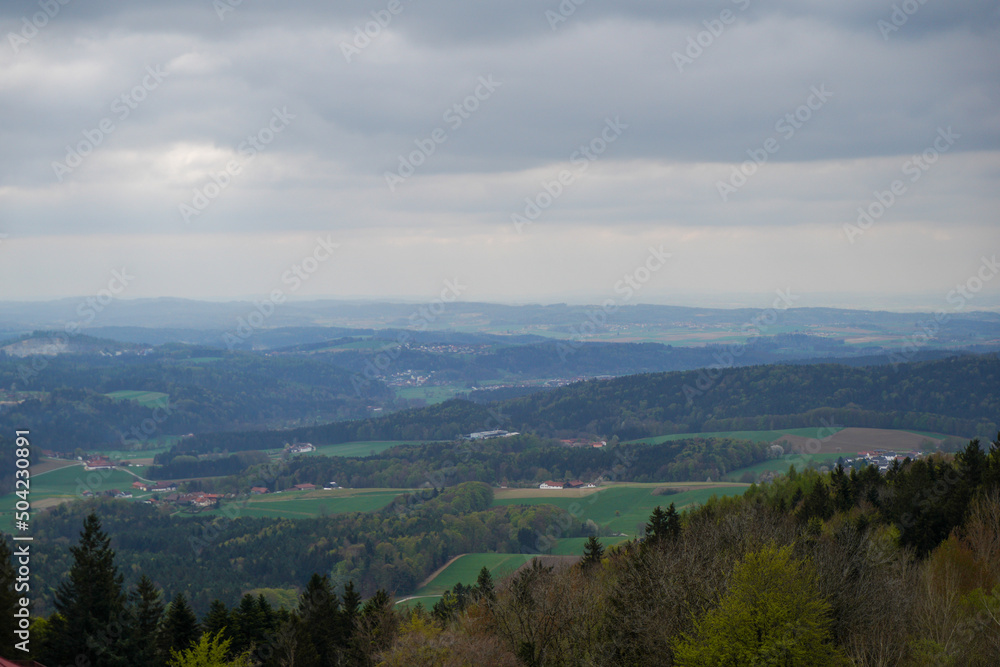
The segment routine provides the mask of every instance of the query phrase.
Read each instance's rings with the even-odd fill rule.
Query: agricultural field
[[[731,431],[675,434],[628,441],[632,443],[657,444],[670,441],[693,438],[728,438],[749,440],[755,442],[772,442],[785,435],[799,436],[804,439],[826,437],[836,433],[841,428],[813,427],[802,428],[770,430]]]
[[[490,571],[494,581],[498,581],[532,559],[533,554],[479,553],[461,555],[437,573],[414,593],[415,596],[439,595],[459,583],[466,585],[474,584],[482,568],[487,567]]]
[[[494,506],[524,504],[533,505],[550,504],[570,512],[579,524],[591,519],[600,527],[601,531],[636,536],[641,526],[647,522],[650,514],[656,506],[665,506],[674,503],[678,510],[693,504],[704,504],[711,496],[741,495],[749,484],[722,483],[710,484],[703,483],[681,484],[623,484],[594,489],[584,494],[574,490],[546,491],[544,496],[504,497],[500,491],[494,501]],[[689,489],[668,495],[653,495],[654,490],[661,487]]]
[[[231,517],[235,511],[240,516],[272,518],[309,518],[340,513],[376,511],[388,505],[394,498],[409,491],[404,489],[333,489],[335,490],[295,491],[285,491],[278,493],[264,494],[230,502],[225,502],[222,508],[201,512],[201,514],[216,514],[226,510],[226,514]]]
[[[169,395],[165,393],[159,392],[135,390],[121,390],[104,394],[115,400],[129,400],[134,401],[145,407],[152,408],[163,407],[168,405]]]
[[[424,444],[420,442],[395,441],[367,441],[363,442],[350,442],[338,444],[318,446],[315,451],[302,453],[296,456],[315,456],[319,455],[328,456],[355,457],[363,457],[380,453],[397,446],[410,446]]]
[[[800,471],[810,467],[818,467],[825,466],[834,467],[841,454],[835,453],[799,454],[792,452],[791,454],[756,464],[751,466],[730,471],[724,478],[730,481],[740,481],[748,474],[752,475],[755,481],[765,472],[786,472],[792,464]]]
[[[132,491],[131,486],[137,477],[120,469],[86,471],[82,464],[70,464],[43,472],[36,472],[34,467],[30,480],[29,499],[33,511],[53,506],[66,501],[80,499],[84,490],[89,490],[94,493],[115,489]],[[12,526],[13,514],[18,497],[11,493],[0,497],[0,530],[9,531]]]
[[[870,428],[844,428],[829,437],[820,439],[821,446],[818,453],[832,453],[848,455],[867,450],[882,449],[902,451],[919,450],[926,445],[940,445],[941,439],[906,431]],[[795,434],[789,434],[779,439],[787,451],[790,446],[793,450],[810,452],[808,438]]]

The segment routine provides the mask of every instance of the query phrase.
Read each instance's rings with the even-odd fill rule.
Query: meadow
[[[165,393],[159,392],[136,390],[118,390],[104,395],[116,400],[129,400],[134,401],[145,407],[152,408],[162,407],[168,404],[169,399],[169,395]]]
[[[675,484],[625,484],[603,487],[595,492],[591,490],[585,495],[572,490],[550,491],[549,495],[530,497],[496,497],[493,506],[550,504],[570,512],[576,522],[581,523],[592,520],[599,526],[602,532],[619,533],[631,536],[637,536],[641,527],[648,521],[650,513],[657,506],[665,507],[673,502],[678,510],[693,504],[703,504],[714,495],[723,496],[743,494],[748,484],[705,484],[692,484],[690,489],[667,495],[653,495],[654,490],[659,487],[685,488]]]

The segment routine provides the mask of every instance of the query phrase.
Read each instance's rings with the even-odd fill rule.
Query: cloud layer
[[[511,301],[600,300],[620,276],[640,265],[649,246],[669,246],[672,261],[636,298],[665,304],[702,293],[764,293],[790,286],[801,293],[945,294],[996,251],[1000,153],[1000,12],[994,2],[904,3],[686,2],[653,8],[646,3],[564,0],[560,3],[395,0],[361,3],[199,1],[104,3],[50,0],[0,5],[0,141],[0,282],[6,299],[34,299],[91,293],[124,265],[137,275],[126,296],[224,297],[263,294],[287,265],[308,256],[317,236],[336,238],[343,251],[301,287],[303,295],[421,298],[457,276],[470,285],[466,298]],[[983,304],[1000,292],[1000,280],[984,285]]]

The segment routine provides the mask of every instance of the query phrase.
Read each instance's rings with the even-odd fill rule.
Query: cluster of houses
[[[315,451],[316,447],[310,443],[296,443],[292,444],[286,444],[284,448],[284,452],[290,454],[298,454],[308,452]]]
[[[219,502],[223,496],[219,494],[206,493],[202,492],[195,492],[193,493],[172,493],[162,497],[158,502],[162,502],[178,505],[186,505],[199,508],[210,508],[217,507]],[[158,503],[152,499],[145,501],[154,504]]]
[[[901,452],[883,450],[859,451],[856,456],[851,458],[844,458],[844,466],[848,468],[861,466],[865,467],[872,465],[876,466],[882,473],[890,468],[895,461],[901,463],[906,459],[916,460],[923,457],[922,453],[917,451]]]
[[[596,488],[595,483],[585,483],[580,480],[574,480],[565,482],[547,481],[543,482],[539,485],[539,489],[567,489],[590,488]]]

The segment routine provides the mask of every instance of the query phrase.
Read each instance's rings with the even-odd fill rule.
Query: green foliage
[[[832,645],[830,607],[819,595],[809,563],[792,558],[792,548],[770,546],[758,552],[750,554],[734,569],[728,590],[716,606],[695,622],[694,630],[678,639],[675,649],[675,664],[680,666],[755,665],[809,666],[844,665],[846,661],[838,649]]]
[[[110,665],[127,664],[124,654],[127,618],[122,576],[115,565],[115,554],[96,514],[90,513],[85,517],[78,545],[70,548],[73,561],[67,576],[60,583],[55,594],[54,605],[56,613],[51,617],[47,641],[42,650],[43,661],[55,664],[72,664],[81,657],[94,664]]]
[[[205,633],[201,637],[197,644],[183,651],[171,651],[171,659],[168,667],[252,667],[249,651],[231,660],[227,659],[231,640],[223,639],[220,634],[212,635]]]

